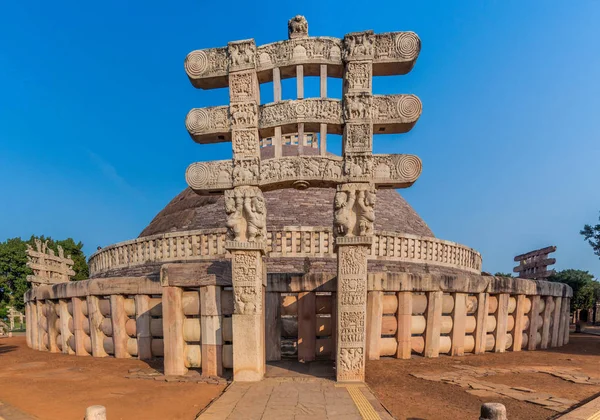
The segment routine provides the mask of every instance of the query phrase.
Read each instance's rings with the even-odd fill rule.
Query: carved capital
[[[334,233],[339,237],[343,237],[348,238],[338,243],[343,244],[349,243],[354,244],[362,244],[367,240],[363,238],[373,236],[373,225],[375,218],[374,208],[376,197],[376,191],[374,185],[367,183],[350,183],[338,185],[336,194],[334,198]],[[356,237],[360,239],[349,239]]]
[[[225,191],[225,209],[228,217],[226,223],[230,239],[236,243],[251,242],[261,243],[266,241],[266,207],[263,195],[259,188],[250,186],[245,186]]]

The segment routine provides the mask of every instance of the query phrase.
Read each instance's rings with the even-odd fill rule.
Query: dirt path
[[[220,394],[225,386],[219,385],[188,383],[170,383],[147,380],[125,378],[129,370],[135,368],[147,368],[149,364],[133,359],[125,359],[80,357],[34,351],[26,347],[25,336],[9,338],[0,338],[0,399],[22,411],[45,420],[66,420],[83,418],[87,406],[98,404],[106,406],[110,420],[193,419],[209,402]]]
[[[573,334],[567,346],[546,351],[507,353],[500,354],[470,355],[460,358],[441,357],[437,359],[426,359],[418,357],[405,361],[394,359],[385,359],[367,362],[367,383],[386,407],[399,419],[429,419],[438,418],[462,420],[478,418],[480,406],[485,402],[499,402],[507,406],[508,416],[511,420],[538,420],[547,419],[558,414],[535,404],[504,397],[480,397],[467,393],[465,389],[456,385],[415,378],[409,373],[444,373],[457,371],[454,365],[460,364],[486,368],[511,368],[523,366],[546,366],[572,368],[581,368],[579,372],[600,379],[600,336],[583,335]],[[505,373],[488,376],[485,381],[529,388],[536,391],[550,394],[556,397],[581,401],[600,392],[600,385],[577,384],[543,373]]]

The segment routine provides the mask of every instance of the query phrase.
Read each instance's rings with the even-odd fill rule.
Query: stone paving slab
[[[600,420],[600,397],[596,398],[568,413],[559,417],[560,420]]]
[[[327,379],[313,378],[268,378],[260,382],[254,383],[245,383],[235,382],[230,385],[223,394],[198,416],[198,420],[287,420],[353,420],[374,419],[393,420],[393,418],[385,409],[365,385],[350,385],[355,393],[353,398],[345,385]]]

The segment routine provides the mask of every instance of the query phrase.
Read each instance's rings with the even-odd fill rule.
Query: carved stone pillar
[[[338,381],[364,381],[367,295],[367,256],[373,240],[372,236],[374,215],[373,210],[375,191],[373,185],[366,183],[340,184],[335,197],[334,230],[338,236],[336,240],[338,261],[337,294],[337,344],[336,373]]]
[[[365,357],[367,290],[367,259],[368,251],[372,243],[372,237],[338,237],[336,241],[338,258],[337,295],[337,339],[336,380],[344,382],[364,382],[365,368]]]
[[[232,317],[233,349],[233,371],[235,381],[260,381],[263,377],[265,372],[264,317],[264,309],[263,294],[266,283],[266,269],[263,261],[264,247],[263,242],[240,242],[230,241],[226,244],[232,255],[232,275],[234,294],[234,313]]]
[[[266,283],[266,271],[262,257],[264,253],[266,241],[266,208],[262,193],[258,187],[260,158],[258,125],[259,85],[256,70],[256,47],[253,40],[228,43],[230,108],[232,129],[233,169],[233,183],[234,189],[225,191],[225,209],[228,216],[227,223],[229,239],[225,246],[232,254],[232,277],[235,306],[232,322],[233,346],[233,363],[234,377],[235,381],[258,381],[263,378],[265,369],[263,289]]]
[[[363,382],[365,377],[367,288],[367,258],[373,239],[375,188],[369,181],[373,172],[372,153],[372,100],[371,93],[373,46],[373,32],[367,32],[347,34],[344,39],[343,111],[344,117],[343,145],[344,173],[352,183],[338,185],[334,201],[334,231],[337,236],[336,240],[338,260],[337,311],[337,337],[336,372],[337,380],[345,382]]]

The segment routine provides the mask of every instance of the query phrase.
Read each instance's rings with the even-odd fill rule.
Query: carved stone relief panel
[[[251,159],[237,159],[237,158],[233,160],[233,186],[254,185],[258,184],[259,180],[260,162],[260,158],[256,157]]]
[[[262,313],[262,276],[263,272],[262,265],[262,259],[259,251],[246,251],[236,250],[232,252],[232,275],[234,295],[234,313],[240,315],[258,314]]]
[[[364,381],[364,368],[365,364],[364,355],[364,346],[359,347],[349,348],[342,348],[338,351],[337,374],[337,380],[342,382],[347,381]]]
[[[191,110],[186,117],[186,127],[188,131],[192,136],[197,135],[205,135],[207,134],[228,131],[230,127],[230,123],[228,115],[228,106],[218,106],[220,107],[196,108]]]
[[[370,93],[372,88],[372,63],[369,61],[352,61],[347,63],[345,71],[345,86],[348,92],[365,92]]]
[[[187,74],[191,78],[213,77],[226,75],[228,63],[227,56],[227,48],[212,48],[210,49],[198,50],[190,52],[185,60],[184,65]]]
[[[367,31],[351,33],[345,35],[344,40],[344,60],[348,61],[351,60],[358,60],[373,59],[374,53],[375,36],[372,30]]]
[[[419,37],[414,32],[394,32],[375,35],[375,60],[393,60],[391,59],[413,60],[417,58],[420,52],[421,44]]]
[[[373,155],[373,164],[374,172],[373,176],[375,183],[380,184],[391,182],[413,182],[417,180],[422,171],[422,163],[419,157],[412,155],[399,154],[395,155]]]
[[[299,180],[314,181],[327,181],[335,183],[342,181],[342,160],[338,158],[334,158],[315,156],[295,156],[261,161],[261,185],[266,185],[288,180],[295,181]]]
[[[222,190],[232,188],[232,179],[233,165],[231,160],[226,160],[222,161],[198,162],[190,164],[186,171],[186,183],[193,189],[199,191]]]
[[[250,69],[254,69],[256,66],[256,46],[253,39],[240,41],[231,42],[228,44],[229,66],[229,72]]]
[[[364,353],[366,333],[367,268],[368,246],[363,244],[355,245],[342,244],[338,241],[338,328],[339,334],[337,338],[338,351],[336,361],[337,370],[336,374],[338,380],[364,380]],[[342,188],[349,191],[338,191],[338,194],[351,191],[345,184]],[[356,187],[351,189],[356,191]]]
[[[340,339],[343,345],[361,345],[365,340],[365,310],[344,310],[340,312],[340,322],[341,328],[340,335],[341,335]]]
[[[258,70],[267,70],[276,67],[298,64],[320,63],[334,65],[341,65],[341,49],[342,43],[340,39],[327,37],[318,37],[314,38],[297,38],[264,45],[257,48],[258,66]]]
[[[414,95],[376,95],[372,97],[373,105],[373,119],[382,122],[389,120],[396,122],[412,122],[417,121],[421,114],[422,110],[422,104],[419,98]]]
[[[245,103],[232,103],[229,108],[229,113],[230,111],[232,125],[235,127],[256,127],[258,122],[258,108],[255,102],[247,102]]]
[[[294,124],[298,122],[313,122],[337,124],[341,124],[341,101],[334,99],[311,98],[302,100],[291,100],[278,102],[261,106],[259,121],[259,126],[263,128],[283,125],[288,124]]]
[[[259,157],[259,141],[257,129],[251,128],[249,129],[234,129],[232,133],[232,147],[234,156],[234,160],[239,159],[249,159]]]
[[[371,111],[372,103],[372,98],[369,94],[365,94],[351,95],[349,94],[344,96],[344,117],[346,121],[351,120],[363,120],[370,119],[372,115]]]
[[[344,153],[358,153],[363,152],[372,153],[372,125],[368,123],[347,123],[344,128]]]
[[[229,76],[230,100],[232,102],[240,102],[257,100],[258,96],[258,83],[255,72],[241,72],[237,73],[231,73]]]
[[[374,164],[373,161],[373,155],[369,154],[353,154],[347,153],[345,157],[344,166],[344,174],[351,180],[368,182],[372,177]]]
[[[303,156],[289,157],[260,160],[256,157],[252,158],[250,154],[237,156],[233,161],[229,160],[223,161],[199,162],[191,164],[186,171],[186,180],[189,186],[200,194],[229,189],[236,185],[260,185],[266,187],[277,184],[281,187],[296,187],[296,181],[305,181],[307,186],[329,186],[333,187],[342,182],[365,182],[363,189],[370,190],[369,184],[403,187],[409,185],[417,180],[422,170],[421,160],[415,155],[390,155],[348,154],[345,161],[337,157]],[[344,199],[344,203],[353,201],[353,206],[342,206],[344,210],[338,209],[344,214],[349,207],[353,207],[358,197],[349,190],[343,190],[337,201]],[[366,201],[371,202],[370,196],[366,196]]]

